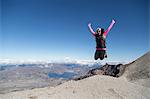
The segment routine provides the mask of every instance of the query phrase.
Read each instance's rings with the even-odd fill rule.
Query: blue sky
[[[1,17],[0,46],[0,58],[15,59],[21,59],[56,60],[60,60],[68,57],[72,59],[93,60],[95,59],[93,58],[95,51],[95,41],[87,27],[87,23],[91,22],[94,29],[98,27],[102,27],[106,30],[110,23],[112,19],[116,19],[116,23],[112,29],[109,33],[107,39],[107,48],[108,58],[104,61],[128,61],[133,60],[140,56],[149,51],[149,43],[148,10],[149,5],[147,0],[1,0]]]

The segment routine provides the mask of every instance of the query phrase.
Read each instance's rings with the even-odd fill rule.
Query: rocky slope
[[[127,78],[128,81],[135,83],[137,83],[146,87],[149,87],[150,89],[150,52],[147,53],[141,57],[131,63],[126,65],[126,69],[124,74],[122,75]]]
[[[2,95],[0,95],[0,99],[150,99],[150,94],[149,96],[150,90],[150,89],[140,85],[132,83],[123,78],[116,78],[108,76],[98,75],[90,77],[89,78],[78,81],[70,81],[56,87],[51,87],[41,88],[30,90],[22,91],[18,92],[14,92]]]

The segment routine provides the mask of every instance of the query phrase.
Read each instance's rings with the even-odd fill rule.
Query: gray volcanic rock
[[[90,70],[88,73],[83,76],[78,77],[73,80],[80,80],[91,76],[98,75],[106,75],[116,77],[120,77],[124,72],[126,65],[119,64],[115,65],[111,65],[106,63],[104,66]]]
[[[130,81],[136,83],[138,83],[144,86],[149,87],[150,87],[150,52],[147,53],[141,57],[131,63],[126,65],[125,73],[122,75],[124,76]]]

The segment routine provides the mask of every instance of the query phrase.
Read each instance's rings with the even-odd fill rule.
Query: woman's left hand
[[[115,23],[115,21],[116,20],[112,19],[112,23]]]

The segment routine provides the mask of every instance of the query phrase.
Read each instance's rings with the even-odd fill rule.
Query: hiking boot
[[[104,57],[107,58],[107,54],[105,54]]]

